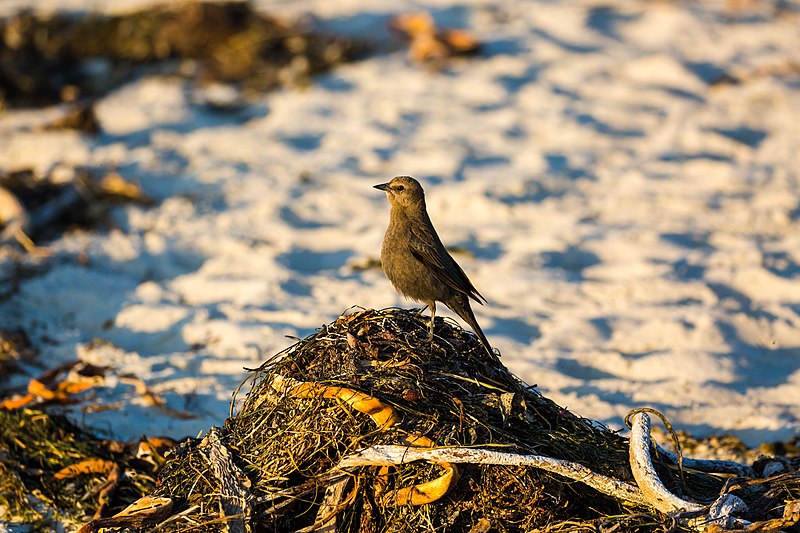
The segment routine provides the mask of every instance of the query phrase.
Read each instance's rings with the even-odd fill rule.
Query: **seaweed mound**
[[[421,447],[478,447],[522,454],[538,454],[580,463],[603,475],[622,480],[631,480],[626,439],[563,409],[508,373],[496,355],[488,356],[475,336],[448,319],[437,318],[435,341],[429,342],[426,319],[409,310],[364,310],[341,317],[255,369],[245,383],[251,387],[238,412],[205,439],[187,441],[174,452],[160,475],[155,495],[176,499],[193,514],[170,524],[176,532],[192,525],[192,531],[213,530],[225,522],[278,531],[314,530],[328,523],[340,531],[414,531],[444,528],[451,531],[523,531],[561,524],[566,531],[572,524],[619,515],[631,527],[652,525],[661,521],[642,507],[636,515],[615,499],[553,474],[527,466],[414,462],[391,468],[384,465],[336,468],[343,459],[359,450],[378,445],[405,445],[410,450]],[[208,459],[214,449],[222,450],[224,469]],[[227,488],[220,491],[220,470],[228,471]],[[707,477],[700,484],[707,490]]]
[[[410,310],[361,310],[343,316],[255,368],[234,394],[232,413],[222,428],[211,428],[203,438],[187,439],[176,446],[170,439],[144,437],[134,444],[100,439],[55,415],[23,408],[12,409],[18,402],[4,402],[8,411],[0,411],[0,520],[29,524],[35,531],[74,526],[91,518],[77,531],[275,531],[406,532],[436,530],[467,533],[537,531],[707,532],[800,530],[800,458],[762,456],[751,465],[731,461],[683,459],[652,443],[648,408],[637,409],[629,415],[631,430],[629,439],[565,410],[510,374],[495,354],[488,354],[475,336],[448,319],[436,319],[434,341],[429,341],[427,320]],[[37,391],[48,387],[41,380],[31,380]]]

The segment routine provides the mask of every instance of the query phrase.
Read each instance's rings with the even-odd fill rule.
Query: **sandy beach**
[[[396,175],[412,175],[425,186],[429,213],[441,237],[489,304],[475,309],[478,321],[510,370],[567,409],[619,429],[630,408],[651,407],[661,410],[676,427],[699,437],[732,434],[749,445],[793,438],[800,430],[800,76],[800,3],[753,0],[737,12],[731,2],[648,2],[635,0],[469,1],[396,2],[389,7],[362,0],[255,3],[260,10],[288,18],[312,15],[318,28],[378,43],[376,53],[315,78],[309,88],[268,92],[234,112],[220,113],[198,104],[194,87],[178,77],[148,76],[131,80],[95,102],[101,133],[93,137],[71,130],[43,131],[38,126],[53,109],[4,110],[0,116],[0,170],[7,172],[31,169],[44,175],[80,167],[114,170],[155,200],[154,207],[126,205],[114,209],[110,229],[68,232],[44,245],[52,255],[32,260],[13,242],[0,247],[0,328],[26,330],[39,354],[0,383],[5,392],[22,390],[30,377],[75,358],[112,368],[93,402],[110,408],[85,412],[80,405],[65,408],[76,421],[125,440],[147,435],[194,436],[228,417],[231,395],[249,369],[352,308],[416,307],[397,295],[378,267],[362,268],[377,260],[390,209],[383,194],[371,187]],[[481,53],[434,70],[414,63],[385,29],[390,15],[423,9],[441,26],[468,28],[484,44]],[[153,409],[121,376],[136,375],[174,411]],[[73,0],[58,5],[74,11],[124,9],[144,4]],[[3,15],[23,7],[52,10],[57,3],[14,1],[1,6]],[[15,279],[20,262],[30,274]]]

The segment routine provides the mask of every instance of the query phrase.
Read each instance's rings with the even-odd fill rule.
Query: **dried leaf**
[[[111,473],[117,465],[112,461],[94,458],[92,459],[87,459],[61,469],[53,475],[57,479],[69,479],[79,475],[92,474],[103,474],[107,475]]]
[[[389,22],[389,29],[406,39],[410,42],[409,56],[412,61],[419,63],[430,63],[441,66],[451,56],[471,54],[477,52],[482,44],[470,31],[463,29],[443,29],[437,28],[431,15],[425,11],[396,15]]]
[[[147,516],[159,513],[163,513],[173,506],[174,502],[171,498],[161,497],[154,497],[146,496],[136,501],[114,516],[114,518],[136,515]]]

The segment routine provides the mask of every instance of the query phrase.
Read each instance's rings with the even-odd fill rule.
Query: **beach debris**
[[[419,460],[443,464],[456,463],[484,465],[528,466],[543,470],[584,483],[600,492],[633,504],[648,505],[649,501],[636,486],[594,472],[581,464],[537,455],[524,455],[480,448],[440,447],[430,450],[409,448],[405,446],[377,445],[359,451],[343,458],[338,465],[341,469],[362,466],[391,465],[396,466],[412,463]],[[402,504],[413,503],[405,500]],[[423,503],[432,503],[434,500]]]
[[[89,402],[92,398],[82,394],[92,389],[107,386],[107,378],[113,374],[111,367],[97,366],[77,360],[63,364],[29,380],[26,393],[4,399],[0,404],[0,410],[14,410],[49,404],[67,405],[83,402],[88,404],[83,407],[84,412],[112,409],[119,405],[104,403],[96,405]],[[165,399],[151,390],[144,381],[136,376],[128,374],[118,376],[118,381],[133,386],[146,404],[173,418],[185,420],[198,418],[198,415],[170,407]]]
[[[682,460],[680,451],[677,455],[677,461],[681,474],[684,467],[706,472],[732,474],[737,477],[729,477],[718,497],[709,505],[681,498],[663,484],[652,462],[651,449],[660,454],[660,448],[652,445],[649,412],[655,412],[668,425],[664,416],[652,409],[638,409],[631,412],[625,420],[630,428],[630,461],[633,474],[639,488],[650,506],[669,516],[679,525],[691,531],[718,533],[729,531],[758,532],[775,531],[800,523],[800,461],[792,462],[784,458],[762,458],[759,462],[785,465],[787,473],[761,478],[754,477],[758,465],[750,466],[729,461],[715,460]],[[732,491],[764,485],[771,488],[762,491],[754,500],[752,491],[747,493],[750,504]],[[781,517],[757,521],[748,520],[743,517],[761,516],[766,509],[773,512],[783,509]],[[749,505],[762,509],[762,513],[754,513]],[[777,487],[769,487],[774,483]],[[790,498],[787,502],[786,493]]]
[[[272,385],[277,391],[286,393],[297,398],[330,398],[337,399],[356,410],[369,416],[382,432],[401,422],[401,418],[393,408],[377,399],[349,388],[323,385],[318,383],[300,382],[278,375],[273,380]],[[445,495],[450,488],[458,479],[458,472],[455,466],[445,461],[433,461],[446,471],[443,475],[431,481],[396,490],[393,497],[396,505],[422,505],[434,502]],[[414,434],[405,438],[406,445],[424,447],[435,447],[434,441],[424,435]],[[388,469],[383,469],[380,476],[376,481],[376,493],[385,493],[387,483]],[[371,463],[385,466],[392,463]],[[408,446],[403,446],[402,450],[409,450]]]
[[[242,386],[251,389],[244,400],[237,400],[238,412],[219,429],[220,437],[249,481],[251,528],[309,531],[335,522],[337,530],[386,530],[389,524],[450,523],[453,531],[469,531],[482,517],[515,532],[564,512],[564,486],[557,476],[523,466],[457,465],[452,461],[430,457],[408,463],[349,466],[341,461],[363,449],[391,445],[412,453],[434,452],[440,447],[489,445],[495,452],[557,453],[559,435],[571,436],[563,451],[572,459],[582,457],[586,450],[605,450],[615,457],[599,470],[609,477],[624,456],[621,437],[597,429],[546,400],[514,378],[494,357],[490,358],[475,337],[448,320],[436,319],[437,340],[432,349],[427,336],[427,323],[411,310],[359,311],[343,316],[255,370]],[[187,503],[175,512],[194,506],[197,510],[166,527],[174,532],[189,524],[210,531],[219,520],[219,486],[200,450],[200,440],[192,439],[175,449],[161,472],[159,489],[152,494]],[[518,391],[526,404],[503,414],[502,394]],[[572,488],[579,492],[598,496],[593,489]],[[186,470],[190,464],[204,474]],[[520,489],[509,492],[510,483]]]
[[[357,272],[369,270],[381,270],[381,262],[379,257],[360,257],[348,261],[347,265],[353,272]]]
[[[169,407],[165,399],[151,390],[141,378],[128,374],[119,376],[119,381],[126,384],[133,385],[136,391],[143,399],[148,406],[154,407],[163,413],[173,418],[185,420],[199,418],[199,415],[185,411],[180,410]]]
[[[127,179],[115,170],[56,167],[43,176],[30,169],[21,170],[0,174],[0,229],[0,245],[5,244],[13,239],[20,243],[28,252],[46,256],[46,249],[37,247],[33,240],[55,238],[70,228],[101,225],[107,222],[111,209],[119,204],[132,203],[144,206],[151,206],[155,203],[138,184]]]
[[[219,428],[213,427],[200,443],[200,448],[220,485],[220,517],[226,522],[228,532],[243,532],[247,531],[246,521],[250,521],[252,508],[250,504],[252,497],[248,488],[249,484],[248,478],[235,463],[230,452],[221,438]]]
[[[744,477],[753,477],[755,474],[752,467],[741,462],[730,460],[708,459],[696,459],[679,456],[657,445],[655,445],[660,455],[667,459],[677,466],[688,468],[704,472],[736,475]]]
[[[39,489],[36,508],[50,510],[36,519],[48,524],[83,521],[82,532],[131,527],[144,531],[321,531],[413,531],[420,522],[452,531],[567,531],[676,532],[791,531],[800,518],[800,458],[763,457],[753,466],[732,461],[685,459],[669,422],[654,409],[637,409],[630,414],[630,440],[559,407],[511,375],[496,358],[489,358],[476,338],[449,319],[438,318],[436,343],[429,345],[426,321],[411,309],[353,310],[255,368],[235,393],[230,418],[201,437],[176,443],[169,439],[144,438],[133,444],[104,440],[80,433],[65,421],[31,409],[0,411],[0,449],[13,443],[11,456],[0,455],[0,484],[11,515],[31,517],[31,502],[21,499],[46,478],[55,488]],[[55,452],[20,435],[21,426],[48,423],[63,444],[74,448]],[[676,453],[666,452],[652,440],[649,415],[660,416],[676,442]],[[49,454],[37,473],[30,466],[32,458]],[[68,491],[63,499],[56,500],[55,489]],[[148,387],[136,380],[130,383],[146,392]]]
[[[639,488],[650,505],[659,511],[666,514],[674,513],[678,511],[700,511],[703,507],[698,504],[679,498],[663,485],[653,465],[649,451],[651,445],[650,438],[650,419],[646,412],[636,412],[630,418],[631,425],[630,444],[630,462],[633,475]]]
[[[101,384],[107,368],[95,366],[81,361],[72,361],[46,371],[37,377],[31,378],[27,386],[27,392],[23,395],[6,399],[0,402],[0,410],[15,410],[49,403],[68,404],[80,401],[78,396],[82,393]]]
[[[21,245],[30,253],[36,252],[37,248],[26,232],[28,225],[28,217],[25,209],[13,193],[0,185],[0,245],[15,239]]]
[[[31,360],[38,352],[32,345],[26,332],[20,328],[14,329],[0,329],[0,379],[6,378],[19,362]]]
[[[324,526],[339,531],[387,531],[397,524],[446,524],[450,531],[484,531],[501,526],[504,531],[597,529],[640,532],[662,530],[689,509],[698,515],[676,522],[677,531],[695,531],[731,477],[715,471],[748,473],[748,467],[722,461],[700,462],[682,458],[685,469],[682,476],[674,458],[650,447],[649,437],[629,440],[567,412],[515,378],[494,358],[488,358],[475,337],[449,320],[438,320],[435,346],[427,345],[427,323],[411,310],[354,310],[266,362],[241,385],[250,392],[232,404],[238,408],[221,428],[214,428],[214,440],[224,445],[229,460],[238,467],[225,492],[237,505],[222,513],[220,472],[229,469],[209,466],[206,439],[190,439],[174,450],[161,472],[159,485],[152,495],[180,502],[173,510],[175,518],[162,528],[173,532],[188,526],[209,532],[221,522],[242,525],[238,517],[249,517],[244,527],[315,532]],[[639,486],[628,459],[634,446],[644,455],[644,442],[652,476],[676,505],[664,506],[654,500],[650,485]],[[753,511],[755,496],[736,493]],[[720,501],[714,510],[720,517],[729,509]]]
[[[101,127],[95,112],[94,101],[90,100],[86,101],[66,104],[61,111],[58,116],[44,125],[44,130],[72,129],[90,135],[98,135],[101,131]]]
[[[110,171],[99,176],[99,178],[95,178],[90,172],[83,176],[83,182],[92,193],[99,199],[103,199],[121,203],[132,202],[140,205],[149,206],[154,205],[154,201],[149,196],[145,194],[140,186],[134,182],[128,180],[116,171]]]
[[[755,67],[742,67],[734,68],[729,71],[723,71],[714,77],[708,80],[708,85],[714,89],[720,89],[754,82],[760,79],[773,77],[776,78],[788,78],[797,76],[800,72],[800,61],[788,59],[764,63]]]
[[[777,1],[751,0],[725,0],[724,11],[728,19],[735,20],[740,17],[750,14],[759,14],[763,16],[781,18],[785,18],[793,21],[797,19],[798,12],[796,7],[789,2]]]
[[[250,2],[241,1],[219,2],[199,2],[169,3],[116,15],[92,13],[78,17],[73,14],[39,14],[29,11],[22,11],[0,20],[0,108],[83,101],[101,95],[134,77],[147,73],[190,77],[200,86],[217,83],[236,84],[247,94],[255,94],[282,86],[306,86],[314,75],[361,56],[369,48],[366,42],[326,34],[255,10]],[[76,116],[70,121],[86,131],[93,129],[90,108],[81,109],[82,104],[78,104]]]
[[[168,498],[155,498],[147,496],[137,500],[120,512],[109,518],[96,518],[80,527],[76,533],[90,533],[106,528],[131,528],[140,529],[157,524],[168,517],[174,505],[173,501]]]
[[[677,437],[678,444],[684,455],[690,455],[702,458],[706,460],[710,459],[728,461],[734,464],[740,464],[751,463],[758,458],[759,454],[772,455],[781,455],[798,454],[786,449],[775,447],[769,447],[766,443],[762,444],[763,449],[750,449],[739,439],[731,435],[709,435],[699,438],[679,429],[675,431],[675,436],[666,437],[660,427],[656,426],[652,428],[652,433],[655,439],[670,439],[673,443]],[[666,456],[673,455],[676,450],[675,446],[666,441],[663,446],[659,445],[659,452]],[[774,443],[778,446],[784,443]],[[748,477],[750,473],[744,473]]]
[[[157,468],[163,465],[165,461],[164,452],[175,446],[176,442],[170,437],[145,437],[138,442],[135,454],[136,458],[146,461],[150,463]]]
[[[138,452],[144,442],[163,459],[166,447],[174,445],[175,441],[167,438],[142,438],[137,442],[123,442],[99,438],[73,424],[65,416],[29,408],[10,411],[0,409],[0,521],[8,525],[22,525],[35,531],[75,530],[88,518],[106,516],[118,513],[154,489],[158,464],[139,457]],[[147,523],[144,518],[139,517],[128,524]]]
[[[438,28],[430,14],[426,12],[412,12],[393,16],[388,23],[388,27],[391,32],[409,43],[409,59],[415,63],[428,64],[441,69],[451,57],[474,55],[480,51],[481,43],[472,33],[464,29]]]
[[[99,518],[104,515],[124,475],[120,465],[113,461],[98,459],[93,459],[86,459],[77,463],[65,467],[54,474],[55,479],[61,480],[74,478],[80,475],[86,475],[99,474],[105,478],[105,482],[99,485],[97,492],[100,505],[94,513],[93,518]]]

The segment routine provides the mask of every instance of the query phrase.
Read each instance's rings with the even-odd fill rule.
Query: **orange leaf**
[[[18,409],[27,405],[31,403],[37,399],[36,395],[27,394],[17,399],[7,399],[0,403],[0,409],[9,410],[13,410]]]
[[[113,461],[98,459],[94,458],[81,461],[63,468],[54,474],[55,479],[69,479],[79,475],[90,474],[103,474],[107,475],[111,473],[117,465]]]

